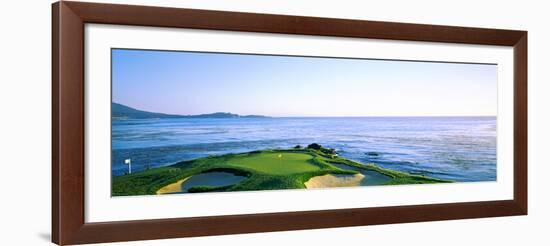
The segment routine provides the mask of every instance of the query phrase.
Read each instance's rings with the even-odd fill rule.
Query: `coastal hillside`
[[[219,112],[207,114],[193,115],[180,115],[159,113],[140,110],[121,104],[112,102],[112,118],[125,119],[136,119],[159,118],[264,118],[267,116],[255,115],[241,115],[223,112]]]

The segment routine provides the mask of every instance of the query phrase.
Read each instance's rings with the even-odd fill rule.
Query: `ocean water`
[[[329,148],[335,148],[340,156],[364,163],[373,163],[383,167],[415,174],[421,174],[433,177],[456,181],[496,181],[496,117],[310,117],[306,118],[239,118],[217,119],[150,119],[112,120],[112,175],[121,175],[128,170],[123,160],[131,157],[133,173],[151,168],[169,165],[180,161],[213,155],[244,152],[269,148],[291,148],[296,145],[306,146],[311,143],[318,143]]]

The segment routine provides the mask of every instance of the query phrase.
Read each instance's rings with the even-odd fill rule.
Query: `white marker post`
[[[124,163],[128,165],[129,167],[129,174],[131,174],[131,159],[125,159]]]

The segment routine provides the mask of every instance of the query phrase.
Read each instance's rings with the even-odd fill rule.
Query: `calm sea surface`
[[[166,166],[179,161],[220,154],[244,152],[269,148],[290,148],[298,144],[304,146],[314,142],[330,148],[335,148],[342,157],[365,163],[373,163],[386,168],[456,181],[490,181],[496,179],[496,117],[328,117],[326,118],[241,118],[219,119],[154,119],[132,120],[112,120],[112,175],[121,175],[128,169],[123,160],[131,157],[134,172],[150,167]]]

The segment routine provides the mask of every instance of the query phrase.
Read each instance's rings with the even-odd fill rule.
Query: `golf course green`
[[[119,196],[204,192],[219,191],[242,191],[332,187],[366,185],[382,185],[440,183],[448,181],[417,175],[413,175],[379,167],[373,164],[363,164],[339,157],[334,150],[328,149],[313,143],[306,148],[300,148],[254,151],[245,153],[214,156],[179,162],[173,165],[121,176],[113,177],[112,182],[112,196]],[[376,177],[371,184],[369,183],[370,177]],[[354,183],[344,183],[350,181]]]

